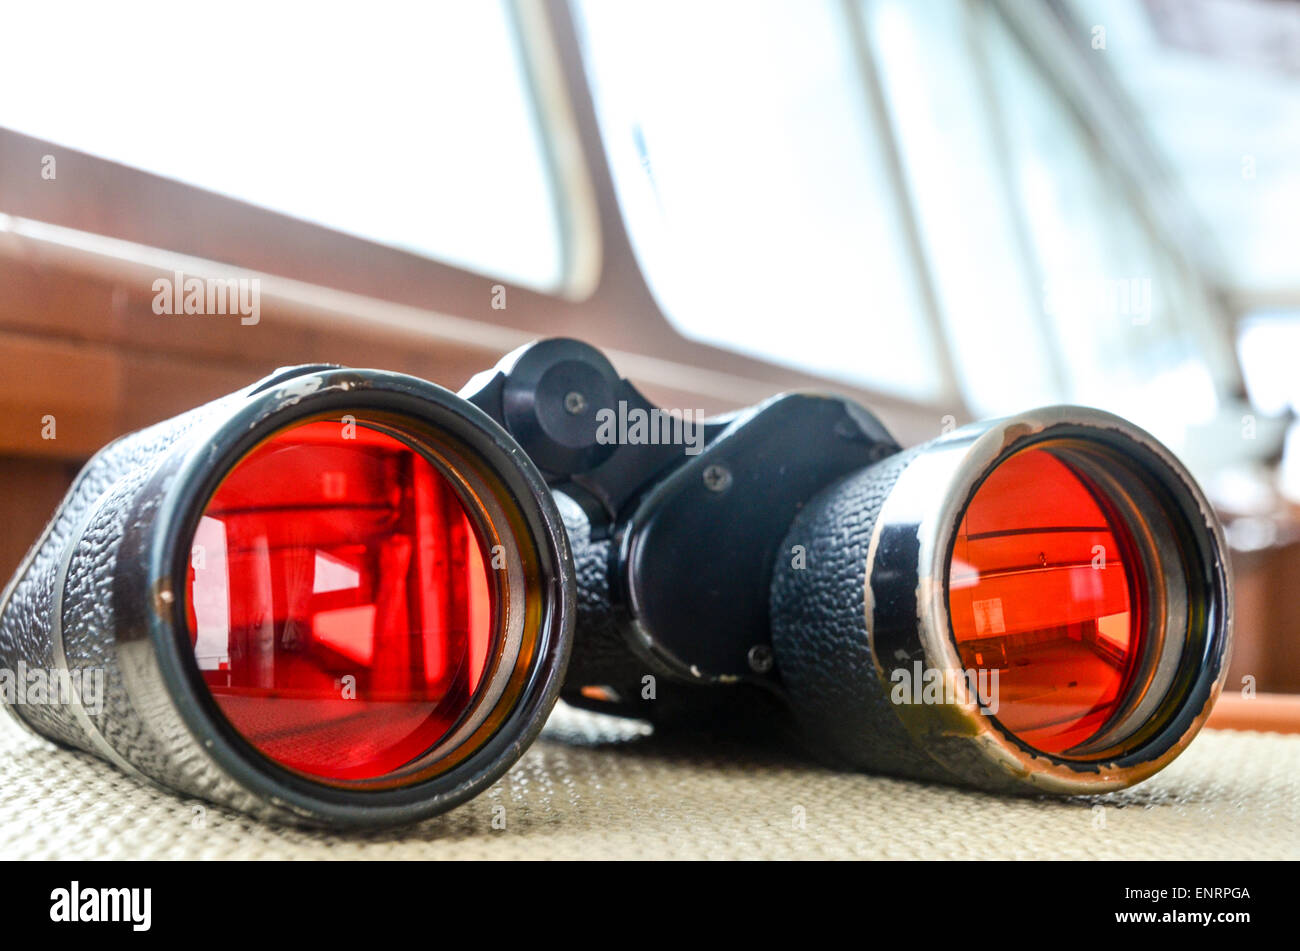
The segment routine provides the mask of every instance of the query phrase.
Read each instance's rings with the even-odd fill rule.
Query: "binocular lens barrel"
[[[468,800],[506,771],[535,737],[556,700],[571,643],[575,590],[567,537],[551,491],[508,433],[473,404],[429,382],[380,371],[307,366],[280,372],[252,387],[111,444],[89,462],[0,602],[0,663],[46,669],[76,686],[66,695],[7,707],[19,722],[50,738],[95,753],[136,777],[261,816],[338,826],[370,826],[414,821]]]
[[[772,591],[774,647],[793,711],[832,754],[860,768],[1009,792],[1094,793],[1131,785],[1159,770],[1185,748],[1203,724],[1223,682],[1230,640],[1231,596],[1222,529],[1195,481],[1168,451],[1142,430],[1108,413],[1077,407],[1053,407],[967,427],[879,462],[826,488],[801,509],[783,544],[807,548],[806,570],[778,564]]]

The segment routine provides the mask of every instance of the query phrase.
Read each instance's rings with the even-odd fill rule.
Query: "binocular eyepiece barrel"
[[[521,348],[456,394],[404,375],[315,365],[280,371],[244,390],[111,444],[90,460],[0,599],[0,666],[25,673],[4,704],[21,724],[165,787],[265,817],[341,827],[411,822],[463,803],[500,776],[535,738],[556,700],[669,725],[719,723],[730,713],[798,721],[811,746],[843,766],[1003,792],[1074,794],[1121,788],[1153,774],[1191,742],[1218,694],[1230,642],[1231,596],[1221,529],[1202,493],[1172,454],[1130,423],[1096,410],[1059,406],[962,428],[904,452],[866,409],[844,398],[790,393],[736,414],[707,420],[654,407],[591,346],[557,338]]]

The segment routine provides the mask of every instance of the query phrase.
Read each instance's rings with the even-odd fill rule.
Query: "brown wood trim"
[[[0,334],[0,378],[6,382],[0,389],[0,411],[7,424],[0,428],[0,451],[73,459],[88,456],[118,433],[117,407],[121,400],[122,379],[120,362],[104,348]]]
[[[31,546],[38,538],[72,482],[78,468],[76,464],[53,460],[0,458],[0,499],[6,500],[0,506],[4,522],[4,531],[0,533],[0,589],[5,584]]]
[[[1291,734],[1300,734],[1300,694],[1271,694],[1261,693],[1249,698],[1234,694],[1221,695],[1206,724],[1208,728],[1228,730],[1272,732]]]
[[[161,419],[249,381],[277,366],[307,362],[328,362],[409,372],[455,388],[505,353],[552,330],[543,324],[533,331],[358,295],[39,222],[0,215],[0,331],[15,349],[11,361],[20,360],[18,346],[66,348],[49,352],[94,354],[114,367],[117,391],[99,391],[102,403],[119,405],[100,414],[115,421],[111,434]],[[905,442],[931,437],[939,430],[942,413],[759,363],[738,372],[703,361],[692,364],[606,345],[613,362],[663,405],[715,412],[752,403],[787,388],[844,391],[871,405]],[[164,316],[153,313],[155,278],[173,278],[179,270],[185,277],[256,278],[260,289],[260,320],[247,327],[235,316]],[[0,375],[0,403],[44,415],[51,389],[98,386],[103,376],[82,378],[78,363],[64,365],[46,361],[39,387],[29,383],[30,375]],[[32,440],[25,423],[11,427],[3,446],[22,453],[67,457],[75,443],[55,444]],[[103,426],[87,430],[86,439],[105,432]]]

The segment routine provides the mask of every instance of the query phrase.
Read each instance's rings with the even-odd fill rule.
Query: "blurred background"
[[[1300,4],[1291,0],[535,0],[292,6],[228,1],[62,5],[57,17],[33,3],[4,9],[0,110],[0,518],[0,575],[12,571],[85,458],[109,439],[246,384],[274,366],[320,360],[407,370],[453,387],[536,335],[578,335],[610,350],[616,365],[666,406],[721,411],[791,388],[835,389],[869,403],[906,443],[926,439],[961,421],[1062,401],[1100,407],[1136,420],[1184,457],[1224,516],[1237,575],[1237,646],[1227,691],[1300,692],[1300,49]],[[177,274],[258,281],[259,319],[155,313],[153,283]]]

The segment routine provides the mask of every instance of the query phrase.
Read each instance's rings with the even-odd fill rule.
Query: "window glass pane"
[[[1160,156],[1171,181],[1202,221],[1213,226],[1212,238],[1197,249],[1216,279],[1227,288],[1258,292],[1287,292],[1295,287],[1296,220],[1300,215],[1300,65],[1300,3],[1261,0],[1073,0],[1067,4],[1079,24],[1104,26],[1108,37],[1104,57]]]
[[[591,0],[579,6],[601,123],[623,211],[643,269],[666,314],[689,337],[918,399],[935,398],[943,384],[909,260],[900,233],[845,6],[835,2],[726,0],[706,3]]]
[[[1240,324],[1237,345],[1243,378],[1254,412],[1242,421],[1259,428],[1258,434],[1252,429],[1252,436],[1267,444],[1267,416],[1289,424],[1282,442],[1282,455],[1276,475],[1276,487],[1292,504],[1300,505],[1300,376],[1296,371],[1296,359],[1300,351],[1300,310],[1272,310],[1245,314]]]
[[[506,3],[463,0],[415,5],[379,0],[361,5],[318,4],[307,7],[241,0],[214,3],[133,2],[61,4],[56,15],[42,3],[9,5],[4,14],[5,51],[0,57],[0,126],[197,186],[355,235],[537,287],[555,287],[563,277],[556,201],[527,81]]]
[[[998,18],[990,14],[985,21],[992,76],[1004,122],[1014,188],[1042,274],[1045,312],[1063,358],[1069,399],[1126,415],[1178,449],[1183,447],[1190,427],[1210,423],[1218,409],[1217,386],[1209,365],[1196,348],[1196,331],[1189,316],[1174,311],[1170,271],[1127,192],[1072,113]]]
[[[1043,324],[1039,281],[1021,250],[1005,183],[1000,176],[990,113],[967,34],[966,5],[956,0],[936,0],[922,4],[900,0],[865,0],[864,8],[902,158],[961,386],[972,411],[979,415],[1001,414],[1060,400],[1062,394]]]
[[[1263,415],[1300,414],[1300,375],[1296,371],[1296,359],[1300,351],[1300,311],[1258,311],[1247,315],[1241,321],[1237,344],[1244,381],[1252,405]]]

